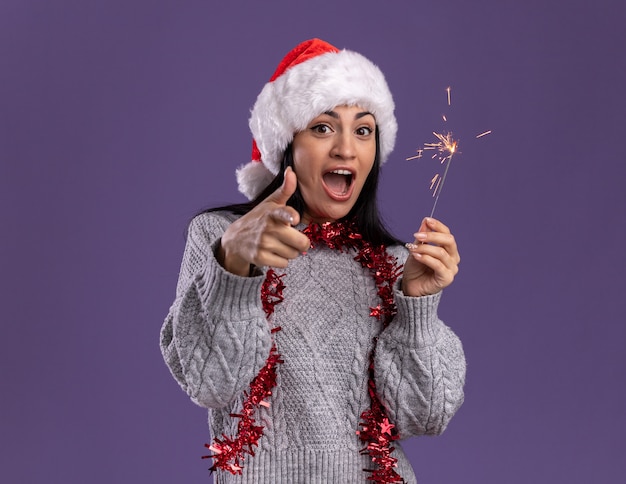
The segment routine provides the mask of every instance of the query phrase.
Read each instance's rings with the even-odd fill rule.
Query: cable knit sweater
[[[284,301],[276,306],[271,323],[282,328],[274,337],[282,360],[269,408],[260,405],[257,419],[265,428],[254,457],[246,455],[242,477],[218,470],[216,483],[365,483],[372,463],[368,456],[359,454],[363,446],[357,435],[361,413],[371,405],[367,390],[367,370],[374,337],[379,335],[375,361],[376,390],[402,440],[410,436],[441,433],[463,401],[465,360],[460,340],[436,315],[440,294],[417,298],[404,296],[398,283],[394,293],[398,314],[383,332],[381,322],[369,315],[369,308],[379,303],[375,284],[369,272],[353,259],[354,253],[343,253],[320,246],[289,262],[285,277]],[[213,256],[221,235],[236,216],[221,212],[198,215],[190,226],[175,298],[161,331],[161,352],[174,377],[195,403],[209,409],[209,424],[212,436],[235,435],[238,420],[228,416],[241,410],[244,392],[265,362],[271,346],[270,326],[263,311],[260,297],[264,274],[243,278],[225,271]],[[399,474],[410,484],[417,480],[399,442],[394,442]],[[406,248],[397,246],[388,249],[402,264],[407,257]]]

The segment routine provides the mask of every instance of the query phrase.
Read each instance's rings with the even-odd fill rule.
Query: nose
[[[354,140],[352,134],[348,131],[344,130],[337,133],[335,137],[331,152],[331,156],[334,158],[345,159],[351,159],[355,157],[355,151]]]

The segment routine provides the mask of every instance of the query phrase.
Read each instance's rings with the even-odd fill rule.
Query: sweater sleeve
[[[421,297],[407,297],[400,290],[401,280],[395,286],[395,297],[398,313],[389,325],[380,335],[375,353],[375,375],[377,391],[399,433],[401,438],[417,435],[437,435],[442,433],[451,419],[463,402],[466,362],[460,339],[437,317],[437,309],[442,293]]]
[[[162,327],[160,337],[161,352],[173,376],[194,402],[203,407],[222,408],[232,401],[244,391],[264,364],[271,347],[270,332],[260,299],[263,276],[241,277],[225,271],[215,258],[214,253],[220,238],[230,221],[216,213],[200,214],[191,222],[188,232],[187,241],[179,276],[176,296]]]

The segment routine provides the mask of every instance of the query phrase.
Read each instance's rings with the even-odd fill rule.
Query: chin
[[[320,223],[327,222],[333,222],[341,219],[347,216],[350,212],[353,206],[352,204],[348,207],[342,207],[332,208],[327,210],[321,211],[311,214],[310,219],[312,221]]]

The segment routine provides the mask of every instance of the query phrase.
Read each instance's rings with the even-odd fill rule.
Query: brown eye
[[[356,133],[359,136],[367,136],[373,133],[373,131],[371,128],[365,126],[357,128]]]
[[[329,126],[325,124],[319,124],[312,127],[311,128],[312,131],[317,134],[327,134],[331,132],[331,130]]]

